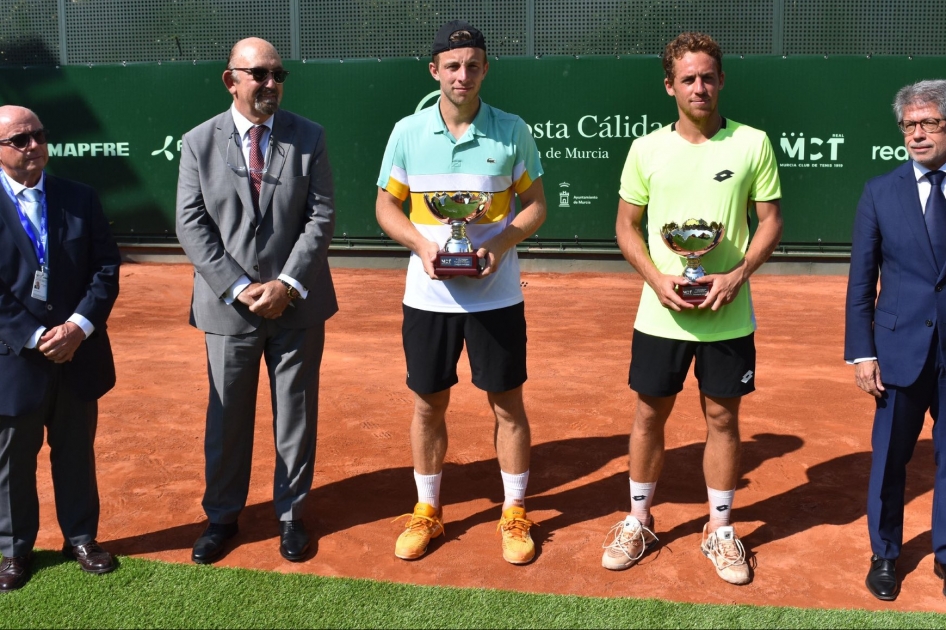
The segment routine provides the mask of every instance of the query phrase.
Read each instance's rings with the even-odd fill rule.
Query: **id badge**
[[[48,270],[44,268],[35,272],[33,285],[31,295],[31,297],[45,302],[47,300],[48,278]]]

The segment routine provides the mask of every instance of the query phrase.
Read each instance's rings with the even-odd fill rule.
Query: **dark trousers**
[[[39,529],[39,504],[36,481],[37,457],[42,446],[45,428],[50,449],[51,470],[57,517],[64,539],[73,545],[87,544],[96,538],[100,510],[95,468],[94,441],[97,422],[97,401],[78,400],[71,388],[62,384],[62,367],[56,365],[50,377],[47,390],[41,405],[32,412],[19,416],[0,416],[0,551],[5,556],[23,557],[32,551]]]
[[[880,557],[894,561],[899,557],[902,545],[906,466],[912,455],[928,409],[934,419],[933,437],[936,471],[933,502],[932,529],[933,550],[937,560],[946,564],[946,366],[935,335],[934,341],[925,365],[917,381],[908,387],[895,387],[887,385],[885,395],[877,401],[872,436],[872,465],[868,491],[867,515],[872,552]]]

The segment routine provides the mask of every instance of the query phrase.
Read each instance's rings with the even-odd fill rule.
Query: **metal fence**
[[[434,31],[448,19],[468,19],[486,34],[491,56],[660,54],[664,43],[683,30],[699,30],[715,36],[727,54],[826,55],[939,55],[946,52],[946,2],[940,0],[458,0],[0,0],[0,63],[15,65],[54,65],[225,59],[234,41],[252,35],[270,40],[286,59],[333,59],[426,57]]]

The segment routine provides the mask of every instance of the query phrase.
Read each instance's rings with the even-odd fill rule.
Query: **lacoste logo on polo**
[[[487,158],[486,162],[492,164],[496,161],[492,158]]]
[[[732,177],[733,177],[734,173],[728,169],[718,172],[714,177],[715,181],[722,182]]]
[[[632,499],[634,501],[641,501],[645,500],[646,496],[644,495],[636,495],[638,496],[633,496]]]
[[[730,506],[728,505],[720,505],[715,508],[718,512],[722,512],[728,509],[729,509]]]
[[[742,377],[741,382],[744,383],[748,383],[752,378],[754,374],[752,370],[750,370]]]

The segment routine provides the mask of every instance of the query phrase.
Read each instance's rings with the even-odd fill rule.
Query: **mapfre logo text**
[[[130,156],[130,142],[119,142],[115,143],[109,142],[102,143],[96,142],[91,143],[66,143],[48,144],[48,152],[50,156],[59,157],[126,157]]]

